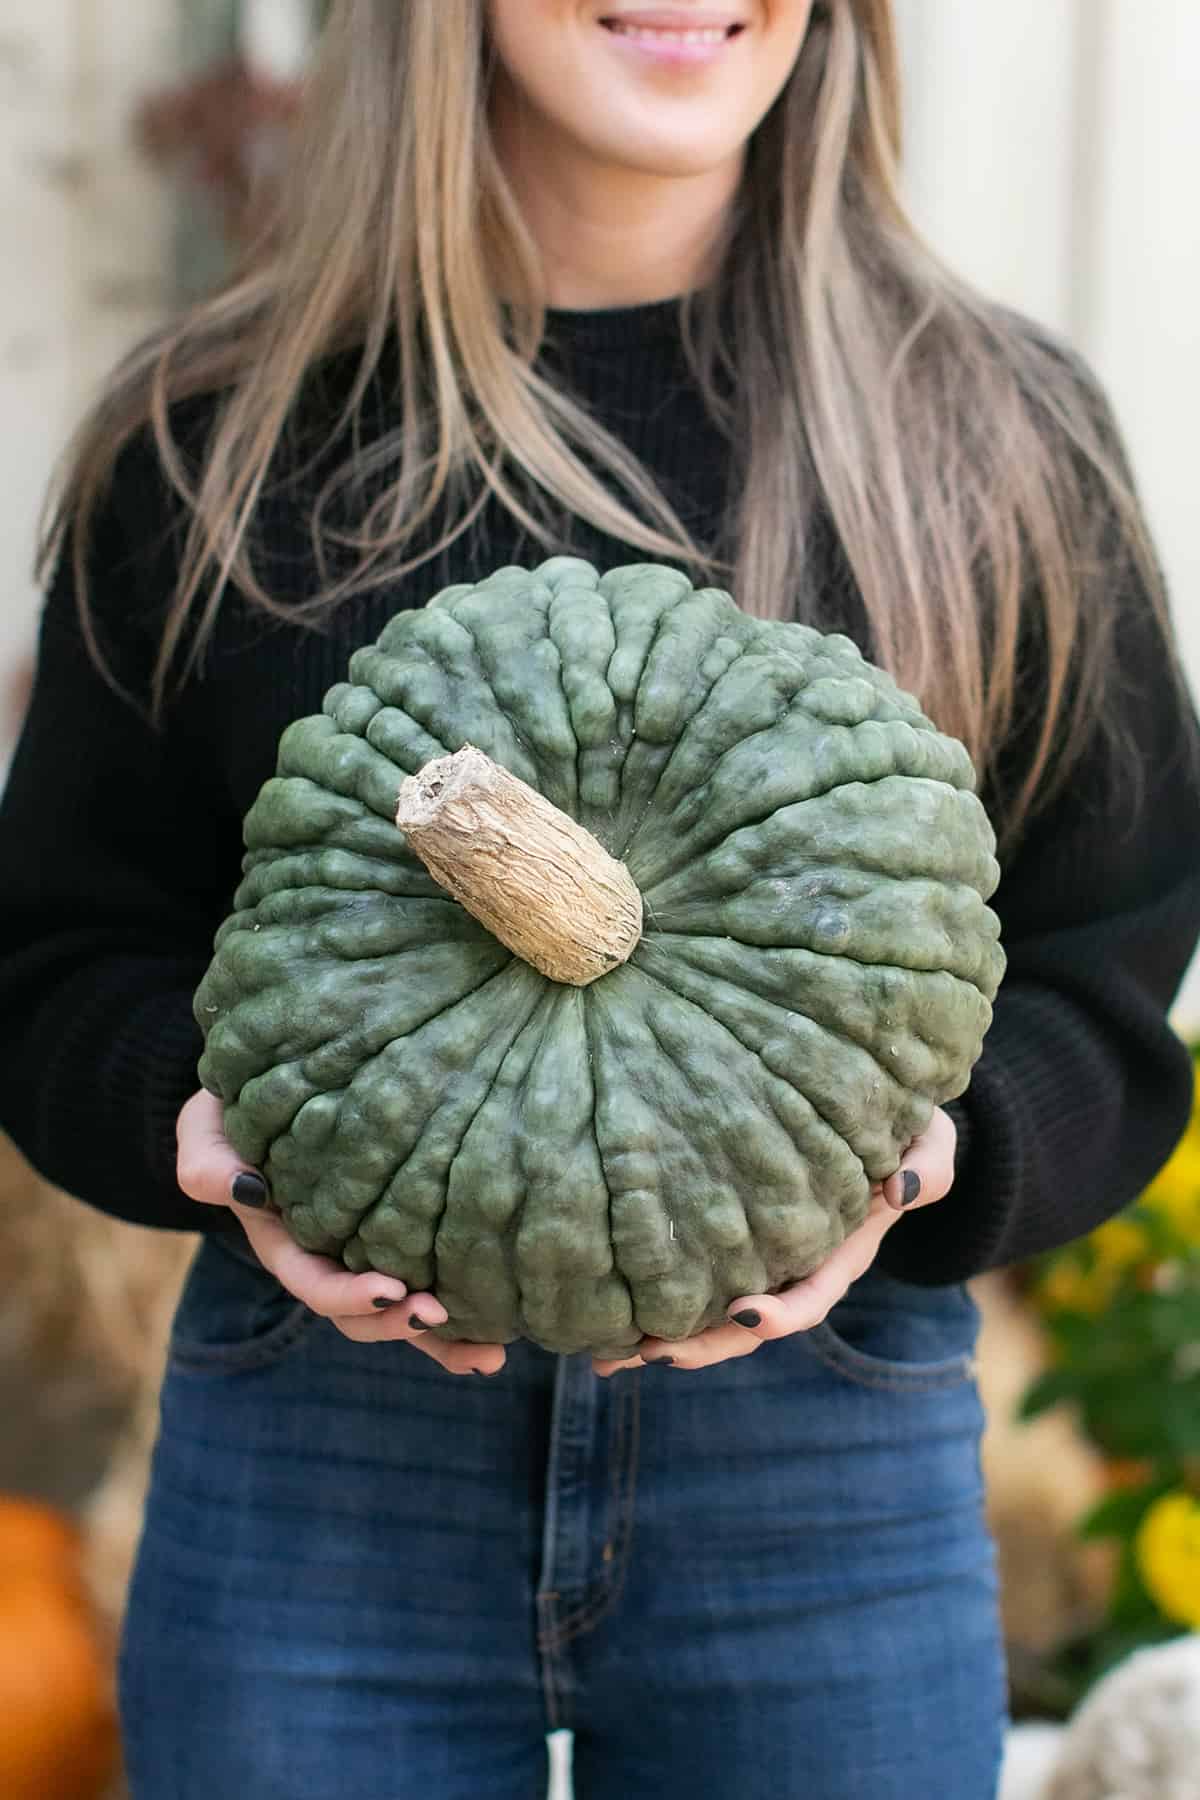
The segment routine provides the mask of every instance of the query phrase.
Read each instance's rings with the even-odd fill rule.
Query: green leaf
[[[1200,1454],[1200,1375],[1187,1380],[1174,1382],[1166,1386],[1158,1401],[1159,1417],[1165,1444],[1180,1457]]]
[[[1166,1428],[1163,1409],[1165,1383],[1160,1371],[1148,1379],[1150,1372],[1135,1367],[1131,1373],[1086,1381],[1081,1399],[1081,1413],[1084,1429],[1094,1442],[1111,1457],[1132,1459],[1155,1458],[1170,1454],[1178,1450],[1172,1435]]]
[[[1128,1540],[1135,1534],[1150,1506],[1176,1483],[1177,1475],[1174,1471],[1167,1475],[1161,1474],[1142,1486],[1109,1494],[1084,1514],[1076,1527],[1077,1535],[1086,1540],[1114,1537]]]
[[[1163,1616],[1142,1582],[1132,1545],[1127,1541],[1122,1547],[1109,1604],[1107,1623],[1109,1627],[1126,1632],[1142,1632],[1163,1625]]]
[[[1023,1395],[1016,1410],[1016,1418],[1027,1421],[1064,1402],[1078,1400],[1086,1383],[1078,1372],[1067,1368],[1055,1368],[1045,1372],[1033,1382]]]

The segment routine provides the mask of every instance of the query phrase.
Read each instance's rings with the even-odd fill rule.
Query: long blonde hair
[[[258,580],[251,528],[290,414],[308,372],[334,349],[357,354],[357,376],[331,437],[351,425],[388,344],[399,372],[395,428],[359,449],[333,485],[346,494],[369,473],[374,497],[356,521],[350,574],[331,575],[319,503],[312,526],[322,585],[310,613],[412,568],[454,541],[492,493],[550,551],[564,515],[578,516],[654,558],[681,561],[730,587],[748,612],[790,615],[802,593],[815,510],[826,507],[864,606],[871,653],[970,749],[1011,831],[1067,768],[1096,721],[1120,599],[1100,565],[1121,556],[1138,567],[1167,623],[1137,501],[1101,400],[1064,350],[968,288],[920,241],[898,198],[899,80],[891,0],[824,0],[784,91],[750,143],[744,178],[711,281],[681,307],[686,348],[711,409],[739,452],[740,481],[728,563],[691,539],[646,469],[533,366],[546,319],[539,258],[489,138],[485,0],[334,0],[311,80],[296,159],[274,230],[223,288],[141,346],[118,370],[71,449],[42,542],[46,568],[69,532],[85,631],[97,656],[85,584],[86,531],[121,447],[147,423],[192,524],[153,682],[155,709],[202,654],[225,587],[232,581],[258,606],[296,616]],[[997,753],[1022,718],[1022,652],[1032,637],[1045,664],[1028,754],[1002,794]],[[172,403],[211,390],[222,395],[201,471],[194,482],[173,431]]]

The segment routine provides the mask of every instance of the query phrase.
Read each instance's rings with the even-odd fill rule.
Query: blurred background
[[[896,0],[908,89],[907,191],[925,235],[980,286],[1065,333],[1091,360],[1115,401],[1166,569],[1189,670],[1200,675],[1200,565],[1194,437],[1200,402],[1200,4],[1179,0]],[[6,276],[0,287],[0,549],[0,779],[20,722],[40,602],[30,572],[35,522],[50,468],[91,392],[122,351],[176,303],[213,282],[283,148],[320,0],[5,0],[0,11],[0,211]],[[1200,1124],[1138,1208],[1042,1265],[977,1284],[986,1319],[981,1366],[990,1419],[986,1475],[1001,1554],[1014,1703],[1022,1715],[1061,1719],[1121,1652],[1200,1625]],[[0,1323],[0,1798],[88,1800],[121,1792],[111,1717],[111,1654],[138,1517],[165,1332],[190,1242],[112,1225],[42,1186],[0,1138],[0,1266],[8,1277]],[[1200,1027],[1200,975],[1193,971],[1177,1010],[1184,1036]]]

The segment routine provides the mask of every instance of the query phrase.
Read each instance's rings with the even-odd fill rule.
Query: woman
[[[1074,357],[954,279],[916,238],[897,199],[898,75],[887,0],[663,0],[339,0],[318,61],[299,165],[275,235],[223,292],[146,346],[117,374],[75,448],[46,550],[50,582],[36,692],[4,809],[3,1121],[40,1169],[81,1198],[128,1219],[205,1233],[176,1321],[154,1477],[122,1655],[122,1703],[135,1796],[541,1793],[546,1728],[573,1726],[579,1800],[671,1792],[907,1800],[934,1779],[961,1800],[994,1793],[1005,1708],[992,1555],[981,1515],[970,1276],[1079,1235],[1130,1200],[1167,1155],[1188,1114],[1191,1071],[1163,1018],[1200,927],[1200,814],[1184,697],[1138,506],[1104,402]],[[973,749],[1003,848],[1000,910],[1011,966],[968,1094],[934,1117],[857,1232],[807,1282],[733,1303],[730,1322],[682,1345],[644,1341],[633,1368],[421,1337],[445,1309],[382,1275],[353,1275],[292,1246],[196,1085],[191,996],[239,876],[240,826],[289,719],[315,711],[356,645],[445,585],[565,549],[601,565],[660,558],[730,586],[747,608],[849,631]]]

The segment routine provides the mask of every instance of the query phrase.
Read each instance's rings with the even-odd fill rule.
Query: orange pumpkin
[[[0,1494],[0,1576],[17,1569],[23,1572],[66,1573],[77,1568],[81,1541],[79,1530],[67,1516],[46,1504],[26,1498]]]
[[[118,1743],[110,1664],[92,1616],[82,1578],[79,1531],[61,1513],[32,1501],[0,1496],[0,1794],[7,1800],[99,1800],[112,1780],[118,1764]]]

